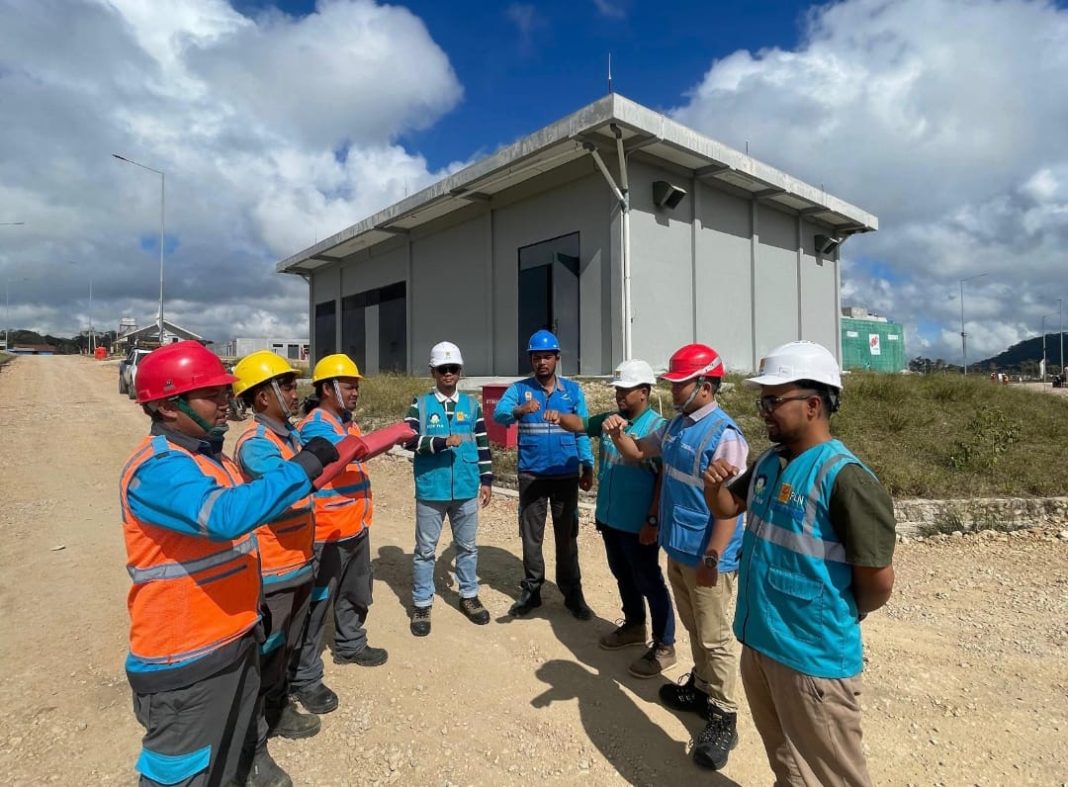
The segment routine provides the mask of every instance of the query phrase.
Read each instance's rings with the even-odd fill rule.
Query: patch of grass
[[[994,385],[982,377],[851,374],[845,378],[842,410],[832,418],[832,432],[870,466],[895,497],[962,498],[993,496],[1054,496],[1068,494],[1068,450],[1068,399],[1042,395],[1018,387]],[[357,415],[364,429],[374,429],[403,418],[413,397],[431,388],[430,378],[388,374],[364,378]],[[743,385],[741,376],[729,375],[718,399],[747,435],[752,460],[769,446],[764,426],[755,409],[756,390]],[[616,409],[612,389],[602,380],[582,381],[591,414]],[[494,450],[495,471],[503,481],[515,473],[515,451]],[[659,401],[666,418],[672,415],[670,388],[662,384],[653,389],[653,407]]]

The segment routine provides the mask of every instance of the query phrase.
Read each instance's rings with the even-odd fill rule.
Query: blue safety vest
[[[431,454],[416,454],[413,463],[417,499],[431,501],[469,500],[478,494],[480,480],[478,451],[475,433],[477,417],[477,403],[469,396],[460,392],[453,416],[448,415],[442,402],[432,392],[418,397],[419,431],[421,436],[446,438],[451,435],[459,435],[463,441],[459,446]]]
[[[588,461],[592,466],[592,453],[589,449],[588,438],[578,436],[544,420],[545,410],[555,410],[567,414],[578,413],[579,403],[585,401],[579,384],[565,378],[557,377],[557,387],[547,396],[535,378],[531,377],[516,382],[510,387],[519,406],[535,397],[541,405],[540,411],[523,415],[518,421],[518,472],[544,476],[578,476],[581,461]],[[585,440],[585,451],[590,456],[582,457],[581,442]]]
[[[721,408],[717,407],[695,424],[685,415],[677,415],[668,424],[660,446],[663,468],[659,514],[660,523],[659,542],[669,557],[684,565],[697,566],[705,553],[711,536],[712,515],[704,498],[703,474],[709,465],[719,441],[726,430],[731,429],[741,435],[741,430]],[[745,516],[738,516],[734,537],[718,561],[719,572],[737,571]]]
[[[748,525],[744,535],[734,633],[741,642],[797,671],[811,676],[833,679],[850,677],[862,671],[862,644],[856,604],[852,589],[852,568],[831,523],[829,513],[830,498],[838,472],[848,464],[858,464],[870,472],[839,440],[832,440],[806,450],[782,468],[779,454],[773,449],[765,453],[755,465],[747,494]]]
[[[622,457],[611,438],[604,437],[600,441],[597,502],[595,515],[598,522],[621,531],[637,533],[646,520],[655,489],[656,473],[649,462],[636,462]],[[657,430],[664,423],[664,419],[649,407],[640,417],[626,428],[625,432],[637,440]]]

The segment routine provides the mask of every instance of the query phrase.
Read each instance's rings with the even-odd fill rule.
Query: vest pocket
[[[805,643],[816,644],[822,642],[826,634],[824,627],[823,585],[818,581],[794,574],[775,567],[769,567],[767,576],[772,627],[788,637]]]
[[[681,506],[676,506],[672,514],[672,526],[668,529],[666,540],[666,546],[683,553],[696,556],[700,555],[710,521],[710,514]]]

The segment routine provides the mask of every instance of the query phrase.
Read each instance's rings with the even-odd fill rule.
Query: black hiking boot
[[[509,615],[517,617],[521,617],[526,615],[536,608],[541,606],[542,602],[541,598],[540,591],[529,591],[524,589],[519,598],[509,609]]]
[[[417,637],[426,637],[431,631],[431,607],[415,607],[412,612],[410,624],[410,630],[413,635]]]
[[[658,693],[662,703],[673,710],[694,712],[708,719],[709,705],[709,698],[706,693],[696,688],[694,673],[689,673],[685,682],[681,684],[673,683],[668,683],[661,686]]]
[[[300,739],[314,736],[320,731],[321,723],[317,715],[301,713],[291,701],[280,708],[269,708],[266,712],[266,718],[268,726],[268,737],[280,737],[288,739]]]
[[[581,592],[580,592],[565,600],[565,606],[577,620],[586,621],[591,620],[593,616],[593,612],[587,604]]]
[[[265,748],[256,752],[246,784],[250,787],[293,787],[293,782],[288,775],[273,759]]]
[[[373,667],[383,665],[388,659],[388,650],[367,645],[362,650],[351,656],[341,656],[335,652],[333,661],[337,664],[353,664],[366,667]]]
[[[469,620],[477,625],[487,625],[490,621],[490,614],[477,597],[460,599],[459,608],[461,611]]]
[[[692,754],[694,761],[700,766],[714,770],[721,770],[727,763],[730,751],[737,746],[739,740],[736,725],[737,714],[723,711],[710,703],[708,710],[708,722],[705,728],[696,739]]]
[[[302,688],[291,690],[291,697],[299,702],[308,712],[318,715],[329,713],[337,709],[338,705],[338,697],[334,692],[320,682]]]

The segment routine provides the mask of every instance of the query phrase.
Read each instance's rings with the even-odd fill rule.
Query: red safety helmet
[[[724,376],[724,366],[718,353],[709,346],[701,344],[690,344],[682,347],[670,357],[668,371],[660,375],[662,379],[675,383],[687,381],[699,377],[707,377],[720,378]]]
[[[196,341],[188,340],[165,345],[149,353],[138,366],[135,381],[138,404],[142,404],[172,397],[197,389],[232,384],[239,379],[227,371],[218,356]]]

